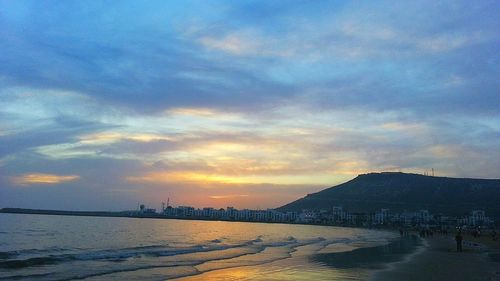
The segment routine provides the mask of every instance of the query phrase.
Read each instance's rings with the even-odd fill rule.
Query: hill
[[[442,213],[447,215],[460,216],[477,209],[485,210],[488,216],[500,218],[500,179],[478,179],[438,177],[404,173],[384,172],[363,174],[345,183],[314,193],[278,208],[281,211],[299,211],[303,209],[329,209],[333,206],[341,206],[349,212],[373,212],[385,207],[396,212],[426,209],[433,213]]]

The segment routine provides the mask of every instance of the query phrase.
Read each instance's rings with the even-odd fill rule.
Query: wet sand
[[[287,259],[275,262],[263,267],[248,266],[211,271],[200,275],[184,278],[180,280],[319,280],[359,280],[384,281],[500,281],[500,241],[492,241],[490,237],[474,238],[470,236],[464,236],[464,251],[460,253],[456,252],[456,245],[453,235],[445,236],[435,236],[431,238],[422,239],[413,235],[392,240],[389,244],[385,245],[355,249],[351,251],[320,254],[314,254],[308,257],[304,256],[297,258],[294,252],[291,259]],[[352,276],[352,270],[358,272],[357,276]],[[348,276],[343,274],[349,272]]]
[[[354,247],[354,249],[345,251],[321,253],[317,248],[308,246],[300,247],[287,258],[263,265],[257,266],[246,266],[210,271],[199,275],[178,279],[181,280],[197,281],[216,280],[262,280],[269,281],[292,280],[303,280],[307,281],[314,280],[351,280],[361,281],[368,280],[374,270],[386,268],[386,264],[404,260],[409,255],[417,250],[421,245],[421,240],[415,236],[397,238],[393,240],[388,244],[360,248]]]
[[[378,246],[360,248],[350,251],[322,254],[317,254],[313,256],[312,260],[331,267],[345,269],[353,268],[360,269],[382,269],[386,268],[387,264],[403,261],[408,256],[415,252],[422,244],[422,240],[414,235],[395,239],[387,244]]]
[[[411,257],[406,261],[392,264],[386,269],[380,271],[374,274],[372,281],[397,281],[401,280],[414,281],[477,281],[495,281],[500,280],[500,262],[497,257],[500,247],[499,241],[492,241],[490,237],[474,238],[467,236],[464,237],[463,253],[456,252],[456,245],[453,234],[448,236],[436,236],[425,239],[423,250]]]

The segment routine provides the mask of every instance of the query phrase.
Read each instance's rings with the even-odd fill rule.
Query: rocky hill
[[[314,193],[283,206],[277,209],[283,211],[299,211],[303,209],[329,209],[333,206],[341,206],[349,212],[371,212],[386,208],[396,212],[426,209],[434,213],[440,213],[456,216],[466,214],[473,210],[480,209],[485,210],[488,216],[500,218],[500,179],[478,179],[438,177],[404,173],[384,172],[363,174],[345,183]]]

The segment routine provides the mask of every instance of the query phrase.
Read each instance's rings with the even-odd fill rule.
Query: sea
[[[399,263],[422,246],[417,238],[401,238],[396,232],[368,229],[310,225],[212,221],[135,218],[61,216],[45,215],[0,214],[0,280],[309,280],[369,280],[378,271],[387,269],[394,263]]]

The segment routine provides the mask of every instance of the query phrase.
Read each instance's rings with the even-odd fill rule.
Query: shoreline
[[[475,238],[466,236],[463,244],[464,252],[456,252],[456,245],[454,239],[454,235],[442,236],[437,234],[433,237],[422,238],[424,242],[420,250],[410,255],[403,261],[390,264],[384,269],[374,272],[370,281],[395,281],[399,280],[418,281],[441,281],[445,280],[464,281],[496,281],[500,280],[500,263],[492,258],[490,254],[496,255],[500,253],[500,241],[494,241],[489,237]],[[486,245],[485,241],[492,242]]]
[[[240,220],[217,218],[186,216],[169,216],[157,214],[140,214],[142,215],[135,214],[133,215],[126,211],[115,212],[111,211],[76,211],[54,210],[35,209],[13,208],[0,208],[0,214],[42,215],[57,216],[95,217],[125,218],[142,219],[158,219],[181,220],[210,221],[233,222],[253,223],[274,224],[299,225],[327,226],[353,228],[370,229],[384,231],[396,231],[396,229],[391,227],[367,227],[359,225],[328,224],[316,223],[295,222],[269,221],[245,220]]]

